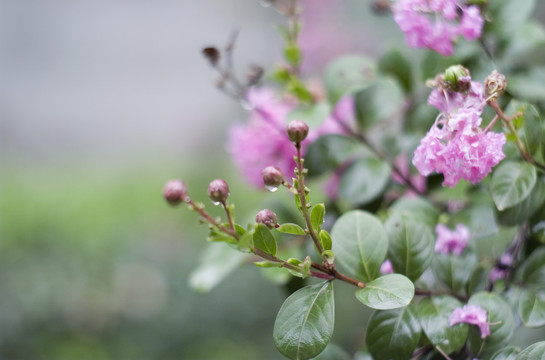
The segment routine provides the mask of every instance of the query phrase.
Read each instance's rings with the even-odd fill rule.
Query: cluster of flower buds
[[[183,202],[192,202],[188,194],[186,185],[182,180],[174,179],[166,183],[163,190],[163,195],[166,201],[171,205],[176,206]],[[224,204],[229,195],[229,188],[227,183],[221,179],[215,179],[208,185],[208,196],[215,205]]]

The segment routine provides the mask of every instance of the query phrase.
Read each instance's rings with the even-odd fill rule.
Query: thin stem
[[[227,221],[228,219],[229,228],[235,232],[236,232],[232,219],[231,213],[225,201],[222,201],[221,204],[224,209],[226,213]]]
[[[300,199],[301,205],[301,210],[307,226],[308,232],[312,239],[317,250],[321,256],[323,252],[323,249],[316,233],[312,226],[310,217],[306,201],[306,195],[304,181],[304,174],[303,161],[301,157],[301,143],[299,142],[295,144],[297,151],[298,189],[297,188],[298,195]]]
[[[453,360],[438,346],[436,346],[437,351],[446,359],[449,360]]]
[[[356,286],[360,288],[364,288],[367,284],[356,279],[350,277],[339,272],[333,268],[330,268],[312,261],[311,266],[312,267],[320,271],[328,274],[334,278],[342,281]]]
[[[499,118],[499,115],[496,114],[489,124],[486,127],[483,131],[485,133],[487,133],[495,124]]]
[[[202,208],[195,203],[191,198],[187,197],[186,196],[185,202],[186,202],[202,217],[212,225],[216,227],[220,230],[229,235],[233,236],[235,239],[239,240],[239,237],[234,228],[228,228],[223,225],[219,223],[214,219]]]

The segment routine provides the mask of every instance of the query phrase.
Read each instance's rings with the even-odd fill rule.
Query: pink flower
[[[247,93],[246,98],[251,108],[250,118],[247,124],[234,126],[230,129],[227,150],[232,157],[236,166],[246,179],[250,183],[257,187],[263,187],[261,172],[267,166],[278,166],[288,180],[294,176],[295,163],[293,158],[296,154],[296,149],[286,134],[287,114],[297,106],[294,102],[278,98],[273,90],[266,88],[254,88]],[[338,122],[350,119],[335,119],[329,116],[318,128],[312,129],[307,137],[302,143],[302,150],[303,154],[310,143],[314,141],[320,136],[327,133],[344,133]],[[347,107],[346,103],[353,100],[340,100],[339,106]],[[340,111],[345,118],[349,115],[346,111]]]
[[[384,275],[394,273],[393,266],[390,260],[388,259],[382,263],[382,264],[380,268],[380,273]]]
[[[477,6],[464,7],[456,0],[399,0],[393,5],[394,19],[406,36],[406,41],[409,46],[415,48],[429,48],[445,56],[453,54],[453,41],[459,36],[464,36],[468,41],[476,39],[481,36],[482,29],[484,21]],[[462,10],[462,16],[458,20],[458,9]]]
[[[490,335],[490,329],[487,320],[487,314],[486,310],[478,306],[472,305],[465,305],[461,308],[456,308],[449,318],[449,326],[464,322],[469,324],[478,326],[481,334],[481,338],[485,339],[484,338]]]
[[[454,231],[450,229],[443,224],[438,224],[435,229],[436,231],[437,237],[435,245],[435,252],[445,255],[450,254],[461,255],[468,243],[470,235],[470,231],[465,225],[461,224],[457,224],[456,228]]]
[[[482,84],[471,81],[469,85],[469,90],[464,93],[451,91],[443,88],[432,90],[427,102],[442,112],[414,152],[413,163],[421,175],[427,176],[435,171],[444,175],[443,186],[447,185],[453,188],[461,178],[474,184],[480,182],[505,156],[502,149],[506,139],[504,133],[483,132],[480,127],[482,120],[481,116],[485,103]]]

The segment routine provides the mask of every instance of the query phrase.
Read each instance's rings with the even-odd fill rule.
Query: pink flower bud
[[[175,179],[167,182],[163,190],[163,195],[167,202],[171,205],[175,206],[179,204],[184,201],[184,197],[186,196],[187,192],[186,186],[184,182],[180,180]]]
[[[505,76],[501,74],[494,69],[491,74],[485,79],[485,97],[488,98],[492,95],[495,99],[505,91],[507,84]]]
[[[268,187],[278,187],[282,182],[284,178],[282,171],[278,167],[274,166],[269,166],[264,169],[263,169],[261,173],[263,180],[264,184]]]
[[[259,211],[257,215],[256,216],[256,221],[257,223],[261,223],[265,225],[269,228],[271,228],[276,227],[277,223],[277,217],[275,213],[268,209],[264,209],[260,211]]]
[[[307,124],[302,121],[296,120],[293,121],[288,124],[287,128],[287,132],[290,140],[295,143],[299,143],[303,141],[307,136],[309,131],[309,128]]]
[[[225,201],[229,195],[229,189],[228,185],[224,180],[220,179],[215,179],[209,184],[208,191],[208,196],[213,202],[218,204]]]

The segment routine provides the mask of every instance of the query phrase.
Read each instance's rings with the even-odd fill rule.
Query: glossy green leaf
[[[258,248],[268,254],[275,256],[277,251],[277,245],[276,240],[271,232],[266,225],[259,223],[256,227],[253,237],[254,246]]]
[[[402,86],[404,90],[408,93],[412,91],[413,85],[412,68],[410,63],[404,55],[400,51],[396,49],[389,52],[380,58],[379,63],[379,70],[384,73],[389,74],[395,77]]]
[[[313,228],[316,232],[320,231],[324,221],[325,211],[325,207],[323,203],[319,203],[314,206],[311,211],[311,224]]]
[[[347,56],[335,60],[326,70],[324,76],[324,82],[329,100],[333,105],[343,96],[354,93],[368,86],[374,79],[376,71],[374,62],[368,58],[355,56]]]
[[[283,224],[282,224],[278,227],[276,229],[278,232],[296,235],[304,235],[306,234],[305,230],[298,225],[293,223],[285,223]]]
[[[492,197],[497,207],[500,211],[513,206],[523,201],[529,195],[537,180],[536,170],[534,166],[530,164],[511,161],[504,161],[495,170],[492,177],[491,188]]]
[[[477,257],[471,253],[467,253],[459,256],[455,255],[448,255],[436,254],[433,263],[433,267],[434,273],[440,281],[453,290],[459,292],[463,291],[466,287],[470,277],[477,266],[478,262]]]
[[[376,198],[385,191],[386,187],[390,180],[391,170],[389,165],[385,162],[379,159],[372,157],[359,159],[349,166],[342,174],[339,186],[339,197],[350,205],[355,206],[366,204]]]
[[[305,165],[309,170],[309,175],[319,175],[328,171],[335,170],[337,167],[357,154],[365,153],[370,154],[369,150],[352,138],[346,136],[335,134],[329,134],[320,137],[310,145],[306,153],[305,160]]]
[[[520,352],[520,349],[514,346],[509,346],[507,347],[502,349],[497,351],[497,352],[492,355],[491,360],[516,360],[516,358]]]
[[[541,360],[545,359],[545,341],[542,341],[531,345],[522,351],[520,353],[516,358],[515,360]]]
[[[324,250],[331,250],[332,248],[332,239],[329,233],[325,230],[321,230],[319,234],[319,238],[320,242],[321,245]]]
[[[369,351],[375,360],[405,360],[410,359],[419,341],[421,329],[415,313],[411,307],[407,307],[400,309],[374,312],[368,323],[366,334],[366,343]]]
[[[380,277],[366,284],[366,287],[358,290],[357,289],[355,294],[357,299],[365,305],[374,309],[383,310],[394,309],[408,305],[414,296],[415,290],[414,284],[405,276],[398,274],[388,274]]]
[[[469,348],[474,356],[478,358],[488,358],[494,353],[506,344],[513,334],[514,330],[514,320],[512,312],[508,304],[498,295],[494,293],[481,292],[474,295],[469,299],[468,304],[480,306],[487,311],[487,319],[490,329],[490,335],[482,339],[477,326],[470,326],[468,341]]]
[[[526,260],[523,264],[521,270],[522,274],[521,274],[524,284],[530,289],[535,291],[539,291],[545,289],[545,246],[542,246],[535,249]]]
[[[247,258],[246,254],[236,251],[232,249],[224,244],[216,243],[210,243],[203,254],[199,266],[193,270],[189,276],[189,284],[192,289],[203,293],[211,290],[239,266]]]
[[[358,210],[354,210],[346,213],[337,220],[332,229],[333,246],[332,248],[336,256],[336,263],[349,275],[365,282],[375,279],[379,274],[380,267],[386,256],[388,245],[387,235],[381,222],[374,216],[366,212]]]
[[[400,216],[392,216],[386,221],[385,226],[388,236],[389,245],[388,252],[388,257],[392,263],[395,272],[403,274],[413,281],[417,280],[430,265],[434,255],[434,249],[435,237],[427,225],[417,220],[402,215]]]
[[[528,219],[538,211],[545,202],[545,181],[538,178],[529,196],[521,202],[498,213],[498,220],[502,225],[511,226],[517,225]]]
[[[401,198],[394,203],[390,208],[391,217],[404,215],[402,216],[419,221],[424,223],[432,229],[435,228],[439,214],[436,208],[428,201],[422,198]]]
[[[401,89],[397,83],[391,79],[387,78],[380,78],[374,83],[362,90],[356,93],[354,97],[355,101],[355,109],[356,119],[361,129],[368,129],[381,121],[385,121],[390,119],[400,112],[404,102],[404,95]]]
[[[523,290],[519,299],[519,313],[522,320],[525,326],[531,328],[536,327],[540,327],[545,325],[545,299],[541,298],[533,292],[527,290]]]
[[[278,314],[274,325],[273,336],[274,342],[279,351],[288,358],[295,360],[311,359],[321,353],[326,347],[332,336],[334,324],[334,307],[333,286],[330,281],[305,287],[298,290],[288,297],[282,306]]]
[[[460,349],[464,345],[467,338],[468,330],[467,324],[461,323],[453,326],[449,326],[449,317],[456,308],[462,306],[461,301],[449,296],[435,296],[431,298],[425,298],[418,303],[417,310],[418,316],[421,326],[427,337],[434,346],[439,346],[447,355]]]

